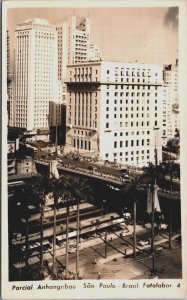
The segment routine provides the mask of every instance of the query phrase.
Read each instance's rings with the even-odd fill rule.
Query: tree
[[[75,197],[77,205],[77,231],[76,250],[76,275],[78,278],[79,274],[79,249],[80,231],[80,211],[79,206],[81,202],[85,201],[92,200],[92,196],[93,192],[88,183],[88,180],[82,180],[79,178],[73,178],[71,182],[71,187],[70,192],[73,197]]]
[[[43,177],[38,177],[33,179],[32,182],[32,187],[33,197],[35,200],[35,205],[40,211],[41,216],[40,217],[40,261],[41,271],[43,268],[43,235],[44,227],[43,229],[44,218],[44,214],[47,197],[51,191],[50,182],[48,178],[48,177],[42,176]]]
[[[123,194],[127,196],[129,199],[133,201],[133,255],[135,259],[136,257],[136,222],[137,206],[138,196],[142,188],[139,182],[140,177],[134,177],[136,178],[132,178],[130,183],[126,184],[124,184],[123,189]]]
[[[56,215],[58,207],[59,202],[66,202],[67,206],[66,223],[66,256],[68,259],[68,237],[69,217],[69,200],[71,196],[70,193],[70,184],[68,180],[63,176],[62,176],[58,179],[54,178],[53,176],[50,180],[50,189],[52,193],[52,197],[54,202],[54,211],[53,238],[53,273],[56,274]],[[68,261],[66,258],[66,270],[68,270]]]

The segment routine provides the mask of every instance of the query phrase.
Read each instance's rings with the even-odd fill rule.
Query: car
[[[125,237],[126,235],[129,231],[130,230],[126,229],[123,231],[119,233],[121,234],[118,234],[122,237]]]
[[[76,252],[76,247],[71,246],[70,248],[69,246],[68,253],[70,253],[71,254]]]
[[[155,253],[159,253],[157,254],[162,253],[163,247],[161,246],[157,246],[159,247],[155,248]]]
[[[76,251],[76,247],[74,244],[73,246],[69,246],[69,248],[68,252],[71,253],[75,253]],[[79,244],[79,250],[82,250],[83,249],[81,244]]]
[[[127,234],[123,231],[122,232],[121,231],[119,235],[121,236],[119,237],[125,237],[126,235]]]
[[[163,223],[162,222],[159,226],[159,228],[164,230],[167,229],[168,225]]]
[[[126,212],[124,213],[123,214],[123,218],[127,221],[131,221],[131,213],[127,212]]]
[[[122,174],[122,178],[130,179],[129,178],[131,177],[127,174]]]
[[[151,244],[150,243],[150,241],[148,240],[142,240],[138,242],[137,245],[143,247],[143,246]]]

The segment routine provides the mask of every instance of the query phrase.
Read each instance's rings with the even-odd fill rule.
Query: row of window
[[[89,150],[91,150],[91,142],[86,140],[78,139],[74,138],[73,141],[73,147],[80,149]]]
[[[119,136],[123,136],[124,133],[125,136],[132,135],[139,135],[140,133],[139,131],[134,131],[136,132],[132,131],[130,132],[126,131],[128,132],[123,133],[125,132],[121,132],[119,133],[115,132],[114,135],[116,138],[119,134]],[[150,131],[142,131],[141,130],[141,135],[147,134],[148,136],[150,133]]]
[[[78,130],[74,130],[74,134],[79,134],[77,135],[81,134],[79,135],[91,136],[91,132],[87,131]]]
[[[141,116],[138,114],[137,113],[135,117],[133,114],[130,114],[132,115],[128,117],[126,114],[127,117],[124,118],[128,118],[136,118],[134,117],[139,118],[137,119],[144,118],[149,118],[150,116],[150,114],[149,113],[145,114],[147,115],[143,114]],[[116,120],[116,118],[120,118],[120,119],[125,117],[124,116],[123,114],[114,114],[113,116]],[[106,119],[108,119],[112,117],[111,115],[107,114],[106,115]],[[154,116],[157,117],[157,113],[155,113]]]
[[[119,122],[119,127],[132,127],[137,126],[135,127],[142,126],[150,126],[150,122],[149,121],[145,122],[143,121],[141,122]],[[112,123],[106,123],[105,126],[106,129],[110,129],[110,124]],[[155,119],[154,126],[158,126],[158,123]]]
[[[137,106],[133,106],[129,107],[125,106],[125,111],[126,111],[130,110],[130,107],[132,112],[133,111],[135,110],[140,111],[144,111],[144,109],[148,111],[149,111],[149,107],[147,107],[141,106],[143,107]],[[120,109],[121,112],[123,109],[123,107],[121,106],[116,107],[116,105],[113,109],[112,107],[112,112],[113,110],[116,111]],[[106,110],[107,112],[110,111],[110,107],[108,106],[106,106]],[[154,106],[154,110],[157,111],[157,106]]]
[[[119,103],[121,104],[125,103],[123,104],[136,104],[134,103],[139,104],[140,102],[140,101],[138,98],[135,102],[134,99],[126,99],[125,101],[121,99],[120,99]],[[116,98],[114,101],[114,104],[117,104],[118,102],[118,101]],[[142,99],[141,102],[141,104],[144,104],[145,100],[144,102],[145,99]],[[106,104],[109,104],[109,99],[107,99],[106,102]],[[149,99],[147,99],[146,102],[148,104],[150,103]],[[155,99],[155,104],[157,104],[157,99]]]
[[[114,141],[114,148],[130,147],[139,146],[144,146],[146,142],[147,147],[148,146],[150,145],[150,139],[141,139],[143,140],[138,140],[134,141],[136,140],[126,141]]]

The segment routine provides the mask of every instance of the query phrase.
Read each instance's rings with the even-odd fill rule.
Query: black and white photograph
[[[185,67],[181,60],[179,19],[182,1],[158,1],[159,5],[136,5],[125,5],[125,1],[116,1],[117,5],[95,5],[93,0],[81,5],[76,1],[62,5],[45,5],[48,1],[42,1],[43,5],[37,5],[34,1],[28,6],[21,1],[7,1],[3,16],[6,20],[3,32],[4,64],[3,68],[4,80],[3,101],[5,108],[2,117],[5,144],[2,159],[4,166],[2,177],[7,196],[3,197],[5,212],[1,219],[7,218],[3,232],[3,243],[7,253],[7,281],[11,286],[10,295],[24,290],[30,294],[27,299],[32,298],[32,292],[39,293],[54,293],[51,299],[55,299],[56,291],[60,290],[58,297],[65,299],[62,293],[74,290],[77,281],[83,292],[89,291],[90,298],[102,299],[102,292],[114,293],[114,289],[118,289],[116,299],[125,298],[126,290],[133,290],[140,298],[139,283],[155,298],[158,290],[173,294],[176,288],[180,296],[180,281],[184,279],[183,244],[185,225],[182,221],[185,208],[181,199],[181,158],[184,154],[181,149],[182,134],[185,121],[181,121],[183,95],[181,91],[180,72]],[[80,299],[78,289],[74,298]],[[99,291],[94,295],[96,284]]]

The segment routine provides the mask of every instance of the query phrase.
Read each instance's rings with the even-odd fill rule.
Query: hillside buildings
[[[67,107],[67,124],[66,151],[73,150],[77,150],[81,152],[99,154],[101,159],[136,166],[143,166],[155,161],[155,148],[156,146],[158,162],[162,160],[161,141],[162,118],[159,117],[162,115],[162,67],[157,65],[151,65],[134,63],[112,62],[103,61],[101,62],[90,62],[73,65],[68,65],[67,88],[68,86]]]

